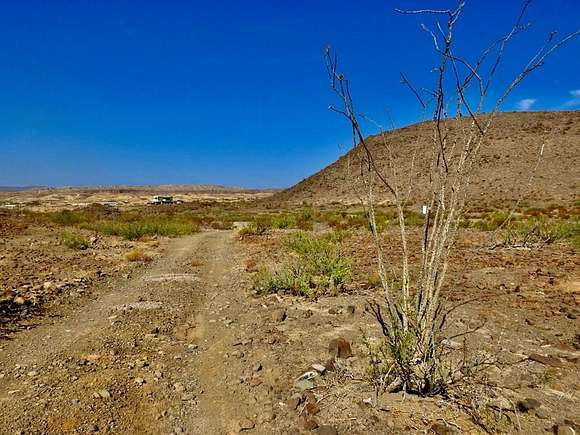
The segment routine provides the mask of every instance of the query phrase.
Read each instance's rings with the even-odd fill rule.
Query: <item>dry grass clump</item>
[[[125,257],[128,261],[133,262],[148,262],[152,261],[152,257],[151,256],[140,249],[136,249],[127,253]]]

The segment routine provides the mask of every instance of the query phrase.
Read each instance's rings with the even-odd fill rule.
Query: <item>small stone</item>
[[[517,405],[518,409],[522,412],[527,412],[531,410],[535,410],[541,406],[541,402],[533,398],[527,398],[523,400],[518,402]]]
[[[317,429],[319,426],[318,422],[315,419],[305,418],[301,420],[301,425],[305,430],[309,430],[311,431]]]
[[[146,381],[142,378],[138,377],[134,379],[134,383],[138,384],[139,385],[143,385]]]
[[[18,296],[13,299],[13,302],[18,305],[22,305],[25,304],[26,300],[21,296]]]
[[[345,359],[349,358],[353,356],[350,343],[343,337],[339,337],[332,340],[329,344],[328,350],[334,357]]]
[[[321,425],[318,429],[316,433],[319,435],[338,435],[338,432],[336,428],[332,426],[328,425]]]
[[[241,358],[245,355],[243,351],[238,350],[234,350],[231,355],[237,358]]]
[[[310,366],[315,370],[321,374],[324,374],[326,370],[326,368],[324,365],[315,363]]]
[[[277,309],[272,312],[271,317],[274,322],[280,322],[284,321],[287,317],[287,314],[285,309],[281,308],[282,309]]]
[[[294,394],[291,398],[286,401],[286,404],[290,410],[296,410],[302,401],[302,396],[299,394]]]
[[[262,384],[262,380],[258,378],[252,378],[249,383],[250,386],[252,387],[256,387]]]
[[[104,399],[110,399],[111,397],[111,395],[109,391],[107,390],[99,390],[98,393],[99,396]]]
[[[540,409],[536,409],[535,413],[537,418],[542,419],[546,419],[550,418],[550,414],[548,410],[546,408],[542,407],[538,408]]]
[[[260,423],[267,423],[272,421],[276,418],[276,414],[272,411],[265,411],[265,412],[261,414],[259,419]]]
[[[545,356],[538,354],[532,354],[528,356],[528,359],[542,364],[554,367],[563,367],[563,364],[561,360],[552,356]]]
[[[137,360],[135,364],[137,368],[143,368],[148,366],[150,364],[147,361],[143,360]]]
[[[305,408],[307,413],[310,415],[315,415],[319,413],[320,411],[320,407],[315,403],[310,402],[308,403],[307,403]]]
[[[258,372],[262,370],[263,366],[262,368],[261,362],[260,364],[259,362],[254,365],[253,370],[254,372]]]
[[[432,424],[431,429],[433,432],[439,435],[462,435],[462,432],[460,430],[453,426],[446,424],[442,422],[436,422]]]
[[[553,427],[553,431],[555,435],[576,435],[576,432],[571,426],[558,424]]]
[[[34,377],[38,375],[38,372],[36,371],[31,371],[27,373],[27,376],[32,377]]]
[[[238,421],[238,432],[249,430],[253,429],[255,427],[255,423],[251,420],[247,418],[244,418]]]
[[[88,431],[92,433],[93,432],[97,432],[99,431],[99,427],[97,425],[93,424],[92,424],[88,426]]]
[[[181,383],[175,383],[173,386],[175,391],[179,393],[180,393],[185,391],[185,388],[183,384]]]

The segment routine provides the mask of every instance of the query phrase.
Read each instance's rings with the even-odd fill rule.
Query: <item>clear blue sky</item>
[[[349,131],[343,120],[326,109],[332,99],[323,65],[323,49],[328,43],[338,50],[344,71],[350,76],[358,108],[376,119],[384,120],[387,110],[398,127],[417,121],[421,117],[413,97],[399,84],[399,71],[404,71],[417,84],[430,85],[433,58],[428,35],[419,30],[419,23],[427,20],[394,14],[393,7],[446,6],[451,2],[370,0],[350,1],[283,0],[207,1],[52,1],[6,0],[0,10],[0,185],[89,185],[112,184],[207,183],[257,187],[284,187],[296,182],[328,164],[346,150],[338,145],[349,143]],[[503,109],[580,109],[580,40],[575,41],[552,58],[549,64],[514,93]],[[510,48],[510,59],[501,72],[502,81],[523,64],[550,30],[557,29],[566,34],[580,26],[580,0],[535,0],[527,16],[533,27]],[[468,2],[458,33],[463,50],[477,49],[509,28],[520,5],[519,1],[473,1]]]

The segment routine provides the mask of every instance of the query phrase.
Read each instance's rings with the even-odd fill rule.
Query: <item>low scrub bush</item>
[[[86,250],[89,246],[89,241],[81,236],[75,234],[67,231],[62,233],[61,238],[62,243],[69,248],[77,250]]]
[[[512,224],[500,234],[500,238],[499,245],[507,247],[523,247],[527,248],[536,247],[554,242],[560,240],[564,241],[575,247],[580,247],[580,219],[570,219],[562,221],[558,220],[536,219],[531,220],[516,222]]]
[[[296,220],[295,216],[291,215],[276,215],[271,220],[271,228],[276,229],[281,229],[296,228]]]
[[[79,212],[68,210],[61,210],[50,214],[50,219],[51,221],[60,225],[67,226],[75,225],[86,221],[87,219],[85,215]]]
[[[311,297],[326,292],[337,292],[342,285],[350,281],[352,274],[350,262],[340,254],[339,244],[345,233],[332,233],[319,237],[303,232],[298,232],[287,239],[284,245],[290,256],[287,262],[280,268],[274,271],[262,270],[257,275],[254,287],[261,293],[268,293],[286,291]]]
[[[174,237],[186,235],[199,231],[199,227],[191,223],[170,221],[158,220],[141,220],[139,221],[124,222],[120,221],[108,221],[100,222],[91,226],[95,230],[100,233],[109,235],[120,236],[129,240],[135,240],[145,236],[151,236],[155,235],[160,236]]]
[[[247,236],[258,235],[258,236],[263,235],[267,232],[269,228],[267,224],[261,221],[255,221],[251,222],[239,231],[239,235],[242,239]]]

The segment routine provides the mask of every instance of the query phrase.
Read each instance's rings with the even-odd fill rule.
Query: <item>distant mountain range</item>
[[[44,189],[48,188],[45,186],[0,186],[0,192],[13,192],[31,190]]]

